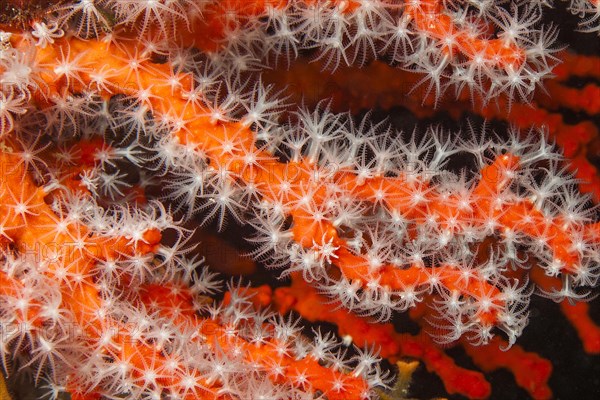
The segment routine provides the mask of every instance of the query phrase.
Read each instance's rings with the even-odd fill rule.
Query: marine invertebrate
[[[245,3],[200,1],[117,2],[105,0],[60,3],[45,21],[34,21],[32,34],[17,29],[3,34],[1,120],[7,171],[18,174],[5,182],[5,266],[26,256],[18,232],[43,229],[34,222],[42,215],[53,221],[42,228],[58,229],[57,243],[65,255],[47,272],[43,256],[15,276],[26,283],[30,273],[59,286],[57,297],[88,331],[86,341],[99,342],[103,361],[83,356],[92,368],[75,381],[67,368],[55,368],[48,378],[81,396],[247,396],[250,389],[276,396],[368,397],[371,387],[388,383],[380,367],[366,368],[377,359],[371,351],[358,351],[352,372],[340,352],[330,354],[331,338],[318,332],[314,347],[299,339],[293,322],[273,322],[232,289],[229,306],[193,306],[194,292],[212,291],[211,274],[197,272],[198,263],[185,260],[187,231],[167,217],[170,213],[223,227],[228,219],[250,220],[254,256],[307,281],[376,325],[398,311],[419,310],[416,317],[442,344],[468,340],[474,344],[510,347],[526,325],[532,288],[556,300],[590,298],[598,280],[598,221],[588,197],[577,194],[577,181],[565,170],[565,161],[536,129],[523,139],[510,130],[507,144],[471,129],[469,138],[431,127],[423,134],[404,135],[381,123],[332,112],[325,103],[293,110],[254,71],[264,61],[291,63],[298,53],[312,51],[328,70],[387,56],[402,67],[423,74],[416,83],[437,102],[447,89],[487,102],[503,93],[511,107],[528,100],[556,64],[555,29],[538,25],[544,4],[501,6],[488,2],[305,1]],[[138,361],[121,361],[103,340],[106,310],[96,304],[98,300],[133,305],[132,315],[156,320],[162,329],[147,329],[141,338],[119,324],[129,318],[117,315],[119,351],[142,351]],[[28,364],[36,366],[38,376],[50,366],[69,364],[60,344],[28,333],[35,354]],[[91,323],[86,322],[69,296],[83,285],[90,289],[77,304],[92,301]],[[67,247],[62,237],[73,213],[87,222]],[[9,300],[32,289],[18,284],[5,272],[5,297]],[[125,238],[100,243],[97,255],[85,245],[96,235]],[[547,398],[547,368],[531,394]],[[159,230],[175,231],[173,246],[159,245]],[[480,390],[459,389],[473,397],[486,397],[490,388],[483,383]],[[209,364],[195,364],[190,355],[220,364],[215,377]],[[245,382],[238,369],[246,362],[255,372]],[[45,189],[14,191],[11,181]],[[96,372],[124,365],[119,371],[105,376]],[[40,198],[55,197],[52,210]],[[39,135],[39,126],[47,126],[48,135]],[[492,337],[501,330],[507,341]],[[163,204],[146,200],[161,196]],[[62,262],[74,252],[74,262]],[[10,337],[10,345],[25,339]],[[123,344],[133,337],[135,346]]]

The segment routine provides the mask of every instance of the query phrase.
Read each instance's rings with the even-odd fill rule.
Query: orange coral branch
[[[169,66],[152,64],[140,49],[119,47],[98,41],[86,42],[72,39],[38,50],[38,64],[49,65],[63,54],[70,54],[83,67],[71,77],[57,69],[39,76],[49,84],[57,82],[44,97],[49,98],[65,89],[80,90],[96,81],[85,67],[102,63],[110,71],[98,88],[100,94],[108,96],[121,92],[138,98],[151,109],[157,119],[165,121],[180,144],[206,156],[212,166],[242,185],[252,184],[263,199],[276,204],[283,202],[284,211],[294,219],[291,231],[294,240],[306,248],[315,247],[318,253],[327,251],[327,262],[338,267],[347,280],[365,287],[372,281],[389,291],[407,291],[417,297],[422,286],[431,282],[431,276],[437,276],[441,285],[450,293],[457,291],[482,303],[472,318],[486,330],[501,323],[506,305],[498,288],[473,271],[466,280],[462,275],[464,271],[457,267],[444,265],[427,268],[418,263],[407,268],[372,263],[367,254],[351,251],[348,242],[340,237],[334,223],[326,218],[315,219],[316,211],[325,208],[329,190],[341,191],[354,198],[371,202],[381,201],[392,214],[401,215],[417,227],[427,224],[428,218],[434,218],[442,230],[451,235],[462,234],[467,227],[462,222],[469,221],[468,228],[482,228],[492,220],[494,232],[509,232],[542,239],[551,252],[551,273],[576,274],[580,267],[580,255],[573,241],[580,236],[593,243],[599,239],[585,226],[572,225],[562,216],[549,217],[530,199],[503,199],[502,192],[512,184],[511,177],[518,170],[520,162],[518,155],[505,154],[483,168],[479,182],[462,202],[458,197],[439,192],[427,182],[401,172],[395,177],[361,177],[354,169],[335,171],[331,174],[320,170],[311,154],[302,159],[281,163],[271,153],[256,147],[255,135],[244,121],[229,122],[220,109],[211,109],[200,101],[191,102],[185,94],[193,92],[191,76],[172,72]],[[297,172],[293,177],[288,175],[291,168]],[[407,298],[408,307],[416,300]],[[323,175],[319,180],[312,179],[316,174]],[[245,172],[239,176],[240,166]]]
[[[358,317],[320,295],[297,275],[294,275],[291,286],[276,289],[272,300],[281,314],[293,310],[309,321],[326,321],[337,324],[340,337],[349,336],[355,343],[367,345],[376,345],[381,347],[380,354],[392,362],[402,357],[412,357],[422,360],[429,371],[438,375],[442,380],[448,393],[459,394],[472,398],[487,398],[491,392],[490,385],[480,373],[462,368],[456,365],[453,360],[441,351],[424,332],[414,335],[397,333],[391,323],[375,324],[367,318]],[[473,346],[465,342],[460,342],[469,355],[478,366],[487,372],[503,368],[508,369],[515,376],[517,383],[537,399],[551,399],[551,392],[548,383],[552,368],[550,362],[532,353],[524,351],[520,346],[513,346],[507,352],[499,349],[506,348],[507,342],[495,337],[491,343],[481,346]]]

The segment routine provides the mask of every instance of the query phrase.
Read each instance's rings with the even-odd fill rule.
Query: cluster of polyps
[[[296,2],[272,7],[266,20],[259,9],[241,25],[228,20],[223,31],[224,50],[207,55],[169,42],[164,32],[153,38],[150,20],[168,18],[168,23],[158,23],[159,31],[190,20],[180,11],[193,2],[96,2],[60,9],[63,21],[51,26],[37,25],[33,34],[2,35],[1,64],[2,95],[0,114],[2,134],[12,137],[2,147],[8,170],[18,175],[2,188],[3,291],[9,326],[25,324],[26,329],[7,336],[5,348],[18,350],[27,342],[38,377],[48,369],[54,390],[64,384],[71,393],[94,391],[108,396],[129,395],[136,397],[222,395],[254,398],[263,393],[285,398],[324,393],[330,398],[368,396],[370,387],[387,381],[379,370],[366,368],[375,359],[369,351],[355,357],[354,371],[328,338],[319,335],[314,346],[299,340],[293,323],[279,323],[251,310],[247,299],[234,300],[232,306],[212,307],[204,318],[192,297],[180,300],[187,287],[212,289],[211,274],[192,274],[196,264],[181,260],[187,250],[160,246],[160,230],[175,229],[181,246],[188,232],[174,224],[165,209],[213,220],[222,228],[228,216],[254,226],[255,256],[291,272],[301,272],[304,278],[357,312],[383,319],[425,300],[431,305],[440,341],[451,342],[465,335],[475,343],[486,343],[497,327],[513,342],[527,323],[527,305],[533,290],[526,277],[533,261],[550,276],[562,278],[562,288],[544,294],[556,299],[588,297],[584,289],[598,284],[598,222],[586,198],[578,195],[561,159],[537,132],[523,141],[510,132],[506,144],[468,131],[460,136],[432,128],[420,135],[404,135],[381,124],[329,112],[326,107],[292,112],[288,123],[280,123],[285,106],[269,88],[249,80],[258,59],[269,54],[288,55],[305,48],[320,48],[327,63],[362,63],[393,48],[393,59],[426,74],[438,92],[451,83],[491,96],[500,91],[526,98],[550,67],[554,31],[533,30],[539,16],[533,7],[517,18],[501,7],[477,11],[509,29],[490,39],[472,17],[475,10],[443,12],[440,2],[409,2],[396,15],[386,2],[366,1],[332,3]],[[62,37],[72,18],[82,12],[98,22],[105,14],[92,12],[94,6],[110,6],[118,23],[125,3],[136,12],[121,22],[148,35],[138,42],[115,33],[100,40]],[[164,188],[166,207],[134,205],[130,185],[147,189],[156,182]],[[81,341],[70,342],[61,325],[72,320],[84,331]],[[229,15],[206,11],[218,3],[204,2],[196,17],[204,21]],[[73,366],[83,360],[83,373],[73,381]],[[170,289],[163,299],[151,296],[162,287]],[[456,170],[456,163],[468,159],[468,169]],[[40,125],[51,134],[40,141]],[[41,334],[37,325],[57,328]],[[323,26],[305,25],[326,18]],[[253,374],[240,373],[250,363]],[[327,371],[326,385],[317,378]],[[117,335],[104,324],[118,326]]]

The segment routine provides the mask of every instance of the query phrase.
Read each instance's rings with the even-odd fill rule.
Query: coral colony
[[[557,41],[558,27],[543,21],[552,1],[314,0],[85,0],[67,1],[5,2],[17,21],[0,26],[0,308],[2,364],[10,374],[26,374],[48,400],[67,394],[73,399],[337,399],[400,398],[398,385],[408,365],[390,368],[379,361],[415,358],[440,377],[448,393],[473,398],[488,398],[492,389],[482,373],[457,366],[441,347],[460,344],[483,371],[508,367],[518,384],[534,398],[550,398],[550,362],[519,347],[519,337],[528,325],[530,299],[540,295],[560,303],[589,353],[600,353],[600,330],[587,314],[600,277],[600,233],[597,172],[586,154],[599,132],[590,121],[569,126],[556,111],[562,107],[591,115],[600,112],[600,63],[596,57],[568,53]],[[391,101],[417,100],[406,107],[432,111],[450,97],[449,113],[461,107],[510,124],[504,133],[463,121],[462,133],[431,125],[401,133],[387,121],[343,111],[327,92],[321,101],[306,100],[266,78],[293,71],[308,60],[318,69],[312,87],[346,72],[377,68],[363,92],[392,89],[398,76],[411,84],[411,94],[396,92]],[[196,251],[191,229],[226,228],[226,224],[245,227],[252,257],[293,283],[274,288],[232,278],[227,285]],[[582,18],[578,29],[595,39],[600,31],[600,1],[575,0],[567,7]],[[405,312],[422,327],[417,336],[402,332],[388,321]],[[301,329],[306,320],[335,322],[339,335],[319,328]],[[336,96],[352,98],[351,84],[365,85],[348,77]],[[585,89],[568,88],[569,76],[589,78]]]

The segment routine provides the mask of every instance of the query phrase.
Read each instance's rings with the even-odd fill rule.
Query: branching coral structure
[[[3,368],[29,371],[48,399],[67,391],[73,399],[314,399],[373,399],[392,386],[393,375],[380,364],[379,349],[384,357],[416,356],[441,377],[448,392],[475,398],[488,398],[491,389],[481,374],[455,366],[437,346],[456,345],[489,350],[490,361],[471,355],[485,370],[508,366],[518,382],[533,398],[550,398],[548,362],[516,345],[528,322],[531,297],[542,296],[563,304],[588,301],[596,296],[600,270],[600,222],[591,195],[578,192],[580,183],[542,126],[525,128],[526,122],[499,133],[468,123],[461,133],[434,126],[410,133],[399,131],[386,121],[334,111],[327,99],[312,105],[295,106],[279,87],[263,82],[262,69],[292,67],[298,56],[312,56],[326,74],[382,60],[417,77],[411,82],[434,107],[449,92],[477,107],[522,108],[553,74],[561,57],[557,28],[541,21],[548,2],[353,0],[349,1],[273,0],[256,2],[193,0],[51,2],[24,28],[17,23],[0,31],[0,313]],[[290,289],[250,288],[234,278],[220,299],[221,281],[196,252],[191,231],[211,224],[221,231],[230,223],[250,228],[251,257],[293,281]],[[299,291],[346,334],[341,340],[316,328],[309,335],[288,312],[293,309],[313,321]],[[600,352],[600,330],[581,307],[571,315],[589,352]],[[407,311],[423,329],[419,339],[394,332],[388,321]],[[596,33],[597,2],[573,1],[571,11],[584,14],[580,30]],[[530,362],[531,372],[518,367],[511,357]],[[340,312],[321,309],[324,302]]]

